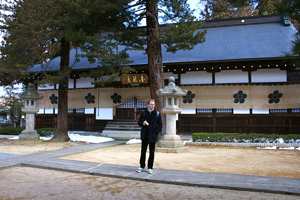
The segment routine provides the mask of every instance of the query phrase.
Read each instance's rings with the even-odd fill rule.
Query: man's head
[[[155,108],[155,100],[154,99],[150,99],[148,102],[147,107],[149,111],[153,111]]]

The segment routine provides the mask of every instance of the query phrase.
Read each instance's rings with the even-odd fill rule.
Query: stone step
[[[121,131],[136,131],[140,132],[140,129],[139,128],[133,129],[135,128],[128,129],[130,128],[106,128],[102,131],[106,130],[110,130]]]
[[[129,124],[132,125],[136,125],[139,123],[135,121],[110,121],[106,124],[116,124],[129,125]]]
[[[107,125],[106,124],[105,129],[108,128],[122,128],[125,129],[123,128],[127,129],[125,128],[132,129],[140,129],[140,127],[138,126],[124,125],[116,125],[108,124],[110,125]]]
[[[120,130],[103,130],[101,135],[104,136],[109,137],[120,140],[127,140],[136,138],[136,139],[140,138],[140,131],[136,131]]]
[[[107,123],[106,126],[117,126],[132,127],[138,127],[140,126],[136,123],[131,123],[133,124],[127,123]]]

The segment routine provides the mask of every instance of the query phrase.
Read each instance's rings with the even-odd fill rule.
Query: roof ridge
[[[206,21],[204,21],[203,28],[218,27],[230,26],[243,25],[256,24],[275,23],[280,23],[284,25],[282,16],[275,15],[273,16],[253,16],[241,17],[233,18],[221,19],[217,19]]]

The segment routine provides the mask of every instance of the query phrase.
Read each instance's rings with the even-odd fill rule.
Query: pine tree
[[[37,63],[45,63],[56,55],[61,57],[59,74],[51,78],[59,81],[59,91],[57,132],[57,139],[62,141],[67,140],[67,100],[68,86],[67,81],[70,73],[69,54],[71,48],[76,47],[82,48],[90,59],[101,58],[103,66],[118,65],[114,60],[121,62],[127,55],[123,52],[114,57],[115,49],[120,43],[132,48],[145,49],[148,55],[148,70],[149,68],[151,98],[156,99],[159,108],[160,106],[159,99],[155,91],[162,86],[161,74],[162,68],[161,43],[165,46],[167,50],[173,52],[179,49],[190,49],[196,44],[203,41],[205,33],[197,31],[201,25],[192,14],[186,0],[137,0],[133,1],[119,0],[112,2],[108,0],[93,0],[89,1],[79,0],[54,0],[50,1],[36,0],[5,0],[9,6],[3,4],[2,9],[9,12],[5,17],[3,22],[6,35],[5,42],[1,48],[1,58],[2,68],[10,66],[20,75],[25,74],[26,80],[30,79],[26,73],[27,66]],[[162,29],[159,23],[159,18],[165,23],[175,23]],[[145,28],[137,28],[145,18],[147,24]],[[47,73],[45,77],[51,77]]]
[[[261,16],[271,15],[275,15],[279,14],[279,12],[278,8],[281,3],[281,0],[257,0],[257,5],[256,9],[258,10],[258,15]]]
[[[162,80],[161,76],[162,68],[162,55],[161,48],[162,44],[167,50],[167,51],[174,52],[180,49],[191,49],[196,44],[204,41],[205,32],[198,31],[202,24],[193,16],[193,10],[191,10],[186,0],[137,0],[128,5],[127,9],[130,13],[130,17],[128,21],[128,30],[123,34],[122,39],[125,44],[136,48],[145,49],[148,56],[148,67],[150,83],[150,97],[156,100],[158,109],[161,107],[159,98],[155,91],[162,87]],[[137,30],[132,28],[138,27],[142,20],[146,20],[146,29],[141,28]],[[160,23],[172,23],[166,26],[161,26]]]
[[[258,11],[259,15],[280,15],[285,17],[289,17],[293,24],[298,30],[300,30],[300,1],[298,0],[254,0],[254,2],[256,2],[258,6],[256,8]],[[300,38],[299,31],[298,32],[295,42],[294,40],[294,54],[299,56],[300,52]]]
[[[39,0],[4,0],[0,7],[4,14],[2,22],[2,28],[5,34],[4,42],[1,46],[1,72],[11,68],[13,73],[18,74],[18,76],[11,75],[6,82],[17,80],[21,77],[25,77],[30,81],[30,76],[28,76],[28,66],[38,63],[45,63],[56,56],[60,56],[61,60],[59,73],[53,78],[59,81],[58,97],[58,107],[57,130],[55,140],[61,141],[65,141],[69,139],[67,134],[68,126],[67,122],[68,96],[68,82],[70,71],[69,64],[69,57],[70,49],[76,47],[82,47],[87,50],[87,44],[92,44],[93,41],[98,41],[99,35],[104,35],[108,33],[113,33],[121,30],[125,27],[123,23],[127,16],[123,14],[124,7],[128,4],[128,0],[116,0],[112,1],[106,0],[92,0],[88,1],[82,0],[53,0],[49,1]],[[99,42],[97,48],[98,53],[106,54],[105,49],[109,49],[108,44]]]
[[[255,3],[251,0],[206,0],[205,2],[205,6],[204,10],[200,13],[203,18],[207,20],[218,19],[222,19],[236,17],[240,17],[251,16],[255,15],[254,10],[253,3]]]
[[[294,43],[294,53],[299,56],[300,54],[300,32],[299,34],[300,26],[300,1],[298,0],[282,0],[281,4],[278,7],[279,13],[283,14],[281,15],[286,15],[290,17],[293,23],[298,30],[298,31],[295,42]]]

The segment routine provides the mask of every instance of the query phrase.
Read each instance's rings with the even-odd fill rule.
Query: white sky
[[[195,16],[199,17],[200,13],[200,9],[204,9],[202,8],[204,7],[202,3],[199,2],[204,0],[188,0],[189,5],[190,3],[190,8],[194,10],[195,10],[194,13]]]

